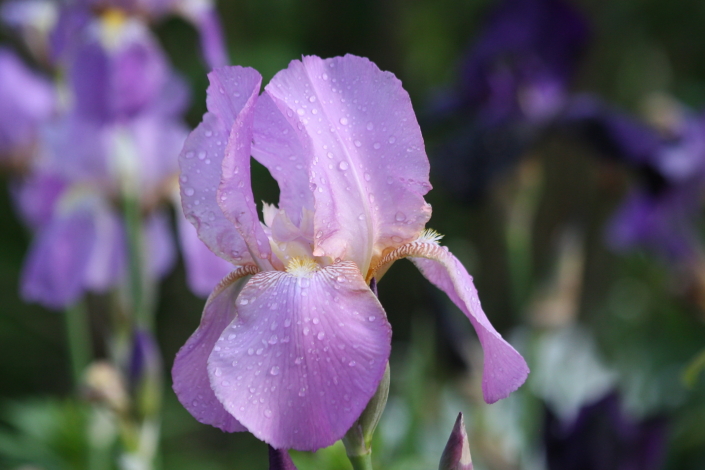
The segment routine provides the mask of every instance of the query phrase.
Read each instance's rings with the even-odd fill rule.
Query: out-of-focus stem
[[[371,455],[371,452],[366,454],[348,457],[352,465],[354,470],[373,470]]]
[[[92,344],[86,308],[83,302],[79,302],[66,309],[65,316],[67,335],[74,387],[78,389],[81,384],[83,374],[91,359],[91,354]]]
[[[136,325],[151,332],[153,324],[151,312],[144,266],[144,243],[142,233],[142,217],[139,201],[133,197],[124,197],[124,212],[127,235],[129,273],[128,285],[132,314]]]

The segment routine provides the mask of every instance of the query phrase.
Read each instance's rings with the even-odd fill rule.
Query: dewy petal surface
[[[417,250],[425,257],[410,257],[411,261],[416,265],[425,277],[440,289],[445,292],[469,319],[476,331],[484,351],[484,365],[482,385],[485,402],[492,403],[506,397],[525,382],[529,370],[523,358],[494,328],[483,311],[472,278],[458,259],[445,248],[432,243],[418,243],[426,248]]]
[[[355,261],[364,274],[374,257],[388,247],[395,247],[415,239],[430,217],[430,208],[422,197],[431,187],[428,180],[429,167],[420,130],[407,93],[393,74],[381,71],[367,59],[349,55],[325,60],[311,56],[290,63],[289,68],[278,73],[265,89],[298,134],[302,144],[311,154],[310,180],[315,186],[314,195],[316,208],[314,224],[316,254]]]
[[[309,181],[310,153],[302,147],[297,134],[268,94],[264,93],[259,98],[256,105],[255,114],[252,156],[269,170],[271,174],[278,183],[280,190],[279,208],[285,210],[290,220],[298,226],[301,217],[302,207],[314,212],[314,198]]]
[[[297,277],[285,272],[273,271],[259,273],[252,278],[237,299],[238,316],[223,332],[210,357],[208,367],[213,390],[226,409],[257,437],[276,448],[291,448],[299,450],[315,450],[332,444],[344,435],[363,410],[374,393],[384,372],[391,345],[391,328],[377,299],[365,283],[356,265],[351,262],[341,262],[312,273],[307,277]]]
[[[199,236],[210,249],[220,257],[237,265],[244,265],[252,260],[244,239],[232,222],[226,218],[217,201],[216,192],[221,182],[221,169],[231,129],[235,122],[236,116],[249,100],[250,95],[242,96],[239,91],[237,96],[225,97],[215,73],[211,72],[209,76],[211,83],[208,89],[208,106],[209,112],[204,115],[203,121],[189,136],[179,157],[181,170],[180,183],[182,204],[185,216],[196,228]],[[261,79],[257,73],[250,69],[240,69],[247,71],[247,83],[241,82],[243,87],[249,83],[251,92],[258,88]]]
[[[230,324],[237,314],[235,301],[244,281],[236,281],[219,292],[214,292],[207,301],[199,327],[191,336],[177,354],[172,369],[173,388],[180,402],[199,422],[211,425],[228,432],[247,431],[230,413],[228,413],[216,397],[211,388],[206,366],[208,358],[216,342],[225,328]]]
[[[262,228],[252,192],[250,168],[250,159],[255,106],[261,84],[261,77],[255,69],[239,67],[224,67],[215,70],[209,74],[212,84],[211,88],[217,88],[218,92],[212,90],[208,96],[208,108],[222,120],[230,130],[221,169],[221,180],[216,194],[217,202],[225,215],[236,227],[245,241],[255,262],[264,269],[272,269],[268,259],[272,256],[269,241]]]

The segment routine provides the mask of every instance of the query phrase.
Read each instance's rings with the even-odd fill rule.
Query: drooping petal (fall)
[[[212,81],[208,91],[209,100],[208,104],[209,112],[204,115],[203,121],[189,136],[179,157],[181,172],[180,181],[181,199],[185,216],[196,227],[199,237],[215,254],[236,265],[242,265],[252,261],[247,245],[240,233],[231,221],[227,219],[217,202],[216,193],[221,180],[221,169],[231,129],[239,110],[225,112],[229,108],[220,106],[217,95],[221,94],[219,85],[213,72],[209,76]],[[250,96],[244,97],[239,94],[228,99],[232,106],[244,107]],[[249,77],[251,91],[259,86],[260,76],[252,71]],[[219,101],[227,101],[224,95]]]
[[[256,436],[276,448],[291,448],[299,450],[313,450],[330,445],[343,436],[361,413],[374,393],[384,373],[391,346],[391,328],[377,299],[366,284],[355,263],[345,261],[299,277],[282,271],[261,272],[252,278],[237,298],[238,315],[222,333],[207,363],[213,389],[224,407]]]
[[[216,342],[226,327],[230,324],[237,314],[235,301],[244,281],[238,281],[228,284],[224,289],[215,291],[207,301],[199,327],[191,336],[177,354],[172,368],[173,388],[180,402],[199,422],[217,427],[223,431],[232,432],[246,431],[247,429],[243,426],[227,411],[216,397],[211,387],[206,366],[208,358]]]
[[[37,234],[24,265],[21,280],[21,292],[24,299],[37,302],[50,308],[60,309],[78,300],[83,288],[84,277],[91,255],[91,250],[96,241],[92,214],[85,210],[78,210],[52,221]]]
[[[494,328],[483,311],[472,278],[461,263],[445,248],[433,243],[417,243],[420,245],[410,257],[411,261],[416,265],[425,277],[440,289],[445,292],[469,319],[476,331],[484,351],[484,365],[482,385],[485,402],[492,403],[506,397],[524,383],[529,371],[524,359]]]
[[[429,167],[421,134],[407,93],[393,74],[381,71],[367,59],[348,55],[325,60],[311,56],[290,63],[289,68],[278,73],[265,88],[297,134],[304,148],[311,155],[310,177],[313,184],[316,209],[314,222],[315,248],[314,254],[355,261],[364,273],[373,258],[389,246],[395,247],[416,238],[430,217],[430,208],[422,197],[431,187],[428,181]]]
[[[302,146],[298,136],[294,130],[268,94],[264,93],[258,99],[255,110],[252,156],[269,170],[271,174],[278,183],[280,190],[279,208],[285,210],[291,222],[298,226],[303,208],[314,211],[314,197],[310,187],[309,178],[310,154]]]

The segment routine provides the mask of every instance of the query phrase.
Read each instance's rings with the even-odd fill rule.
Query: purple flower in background
[[[103,17],[92,19],[62,58],[73,105],[60,116],[46,123],[43,134],[42,153],[32,172],[20,185],[16,197],[20,211],[36,233],[23,270],[21,288],[24,297],[52,308],[61,308],[76,301],[85,290],[104,291],[117,285],[123,277],[126,264],[125,226],[117,206],[125,194],[138,199],[146,215],[143,226],[148,274],[154,279],[166,273],[175,261],[174,244],[166,213],[160,202],[169,196],[175,183],[177,168],[176,158],[187,132],[179,117],[188,98],[185,87],[169,68],[166,60],[151,34],[141,23],[127,19],[121,23]]]
[[[631,191],[610,222],[607,231],[608,241],[615,249],[624,250],[639,246],[650,249],[673,262],[691,261],[698,248],[695,224],[700,211],[702,197],[705,189],[705,118],[682,109],[678,109],[679,116],[664,135],[657,129],[640,122],[625,113],[613,110],[594,97],[578,96],[570,103],[562,124],[606,157],[623,164],[634,172],[638,179],[638,186]]]
[[[4,163],[11,161],[17,166],[28,166],[30,157],[38,139],[41,125],[50,118],[55,111],[57,106],[55,92],[51,83],[25,66],[16,54],[5,48],[0,48],[0,160]]]
[[[447,188],[461,198],[473,199],[481,195],[497,174],[513,166],[530,145],[537,140],[563,108],[569,84],[589,37],[587,23],[584,17],[569,4],[559,0],[504,0],[490,12],[478,37],[461,62],[458,83],[454,90],[438,96],[431,106],[428,122],[452,127],[451,132],[434,152],[438,173]]]
[[[474,325],[485,351],[483,393],[489,403],[505,397],[523,383],[529,370],[521,356],[495,331],[482,310],[471,277],[455,257],[438,244],[439,235],[423,229],[432,212],[422,197],[430,188],[423,140],[407,93],[393,74],[381,71],[369,60],[349,55],[325,60],[312,56],[293,62],[273,78],[260,96],[261,76],[251,68],[223,67],[209,74],[208,113],[189,137],[180,156],[182,201],[185,213],[209,248],[236,267],[216,288],[207,301],[199,327],[176,356],[172,373],[177,397],[196,419],[226,431],[249,431],[275,448],[310,450],[326,447],[342,437],[362,412],[382,379],[390,352],[391,329],[381,305],[368,285],[379,280],[393,261],[408,256],[429,280],[446,292]],[[267,167],[280,186],[279,207],[264,205],[264,225],[258,217],[250,182],[250,155]]]
[[[193,24],[199,32],[203,56],[207,64],[212,68],[226,65],[229,61],[227,55],[220,22],[215,6],[215,2],[211,0],[78,0],[79,5],[97,8],[110,8],[120,10],[130,14],[141,15],[157,20],[169,14],[177,14]]]
[[[594,403],[583,407],[573,422],[563,422],[547,408],[545,421],[544,438],[548,470],[656,470],[662,468],[665,454],[667,437],[666,421],[660,417],[646,420],[637,420],[627,415],[617,393],[611,393]]]

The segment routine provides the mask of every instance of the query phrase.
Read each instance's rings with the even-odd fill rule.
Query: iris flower
[[[325,60],[309,55],[276,75],[260,95],[261,77],[253,68],[220,67],[209,74],[208,110],[199,126],[190,134],[180,155],[182,204],[186,215],[208,247],[236,267],[210,294],[199,326],[178,353],[173,368],[174,389],[181,402],[197,420],[229,432],[247,430],[277,449],[315,450],[332,444],[345,434],[364,409],[383,376],[391,349],[391,327],[370,283],[379,281],[393,261],[408,256],[428,279],[448,294],[474,326],[484,349],[483,393],[487,403],[506,397],[523,383],[529,371],[522,357],[496,332],[483,312],[470,274],[446,248],[439,246],[437,233],[424,229],[432,210],[422,197],[430,190],[428,161],[411,102],[398,79],[366,59],[349,55]],[[280,186],[279,206],[263,205],[264,224],[259,220],[250,182],[250,156],[266,166]]]

